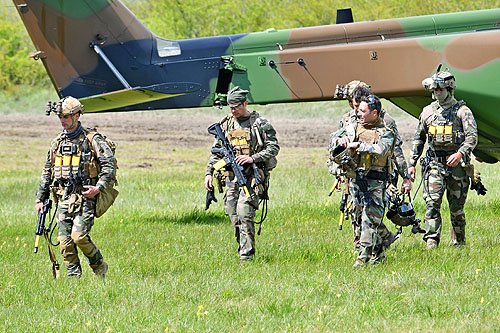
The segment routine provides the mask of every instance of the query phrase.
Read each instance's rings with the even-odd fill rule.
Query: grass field
[[[12,137],[3,126],[0,133],[0,331],[66,332],[71,331],[123,332],[136,331],[439,331],[500,331],[500,239],[498,232],[500,209],[498,186],[500,177],[497,165],[480,165],[488,192],[483,198],[471,192],[466,206],[467,226],[467,246],[455,249],[448,243],[450,228],[448,205],[443,205],[444,226],[442,243],[435,251],[427,251],[420,236],[413,236],[409,229],[387,252],[389,263],[358,270],[352,268],[356,255],[352,247],[352,232],[347,224],[342,232],[337,230],[339,194],[326,196],[333,181],[325,167],[326,147],[282,147],[278,166],[272,173],[270,211],[261,236],[257,236],[257,256],[252,262],[241,263],[236,254],[237,247],[229,220],[224,216],[221,201],[204,212],[205,192],[202,185],[210,140],[190,147],[140,139],[120,141],[118,149],[120,192],[117,202],[105,216],[96,220],[91,237],[101,249],[110,268],[105,281],[93,279],[88,265],[84,264],[82,279],[52,279],[46,243],[42,244],[38,254],[33,253],[35,223],[34,196],[50,137],[28,133],[22,137]],[[315,103],[302,110],[269,112],[275,123],[297,118],[308,131],[315,130],[309,124],[320,115],[328,115],[324,110],[314,111]],[[420,193],[415,204],[420,219],[425,213]],[[0,116],[0,124],[12,116],[4,114]],[[173,114],[165,113],[160,116],[168,120]],[[193,111],[194,118],[202,112],[215,111]],[[395,117],[405,121],[405,115]]]

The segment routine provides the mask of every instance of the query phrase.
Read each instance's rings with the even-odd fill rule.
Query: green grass
[[[33,253],[35,221],[34,196],[49,138],[29,138],[17,140],[0,135],[0,317],[0,331],[16,331],[65,332],[70,330],[87,331],[210,331],[492,331],[500,329],[500,265],[498,260],[500,237],[497,232],[500,212],[499,194],[495,189],[500,179],[497,165],[479,165],[489,192],[482,198],[471,192],[466,207],[468,245],[462,248],[454,248],[448,243],[450,225],[448,206],[443,204],[444,226],[442,244],[434,251],[426,251],[424,242],[407,229],[387,253],[389,263],[358,270],[351,269],[356,255],[352,247],[352,233],[348,224],[338,232],[338,194],[326,196],[333,182],[325,166],[326,149],[281,149],[278,167],[272,173],[270,210],[261,235],[257,237],[257,255],[254,261],[242,264],[235,253],[237,247],[229,220],[224,216],[221,200],[205,212],[203,180],[208,147],[189,148],[171,147],[144,141],[119,143],[119,196],[116,203],[93,227],[92,238],[101,249],[110,268],[105,281],[93,279],[90,268],[84,263],[82,278],[52,280],[45,241],[37,255]],[[424,213],[423,202],[419,194],[415,206],[420,219]],[[150,168],[140,168],[135,166],[156,157]],[[284,107],[280,117],[291,117],[290,108]],[[306,113],[296,116],[306,121],[315,115]],[[329,111],[321,108],[318,117],[327,117]]]

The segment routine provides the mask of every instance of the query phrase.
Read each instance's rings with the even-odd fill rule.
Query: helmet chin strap
[[[75,129],[78,124],[78,121],[75,122],[75,114],[71,114],[71,116],[72,122],[71,127],[68,128],[69,131],[73,130],[74,129]]]

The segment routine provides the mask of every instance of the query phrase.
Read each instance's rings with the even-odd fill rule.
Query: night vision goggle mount
[[[436,73],[430,77],[423,80],[422,84],[425,89],[429,91],[439,88],[442,89],[447,89],[452,91],[456,89],[456,84],[454,75],[450,73],[448,67],[444,71],[440,71],[442,64],[440,64],[437,69]]]
[[[45,112],[46,116],[50,116],[51,112],[52,112],[59,116],[62,112],[62,101],[57,102],[53,102],[49,101],[47,103]]]

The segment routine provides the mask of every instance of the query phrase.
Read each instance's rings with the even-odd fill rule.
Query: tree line
[[[138,0],[122,0],[135,13],[138,18],[156,34],[167,39],[183,39],[228,34],[262,31],[269,28],[284,29],[321,25],[335,24],[337,9],[351,7],[355,21],[364,21],[481,9],[500,7],[500,0],[479,0],[475,1],[463,0],[440,2],[433,0],[413,0],[404,2],[400,0],[310,0],[306,2],[302,0],[284,0],[280,1],[262,0],[255,1],[239,0],[158,0],[154,1]],[[52,86],[41,61],[34,61],[28,57],[35,49],[23,25],[11,0],[0,0],[0,74],[0,91],[7,94],[15,93],[22,86],[47,87]]]

